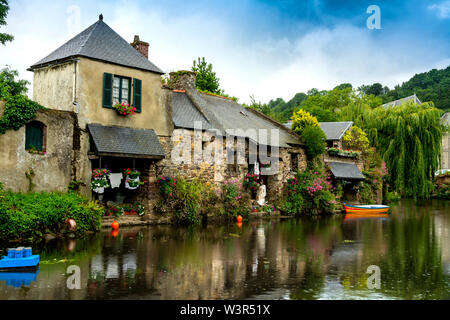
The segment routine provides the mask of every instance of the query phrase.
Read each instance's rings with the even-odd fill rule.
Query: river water
[[[108,230],[84,239],[51,242],[34,250],[42,256],[38,271],[20,273],[0,272],[0,299],[450,299],[450,201],[434,201],[417,202],[405,200],[392,206],[390,215],[362,219],[343,215],[320,218],[255,220],[239,225],[235,223],[194,227],[161,226],[121,228],[117,235]]]

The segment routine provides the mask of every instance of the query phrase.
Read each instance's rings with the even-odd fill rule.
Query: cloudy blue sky
[[[239,97],[241,102],[248,102],[250,93],[258,100],[266,102],[273,98],[281,97],[288,101],[297,92],[305,92],[311,88],[330,89],[343,82],[349,82],[356,86],[378,82],[390,87],[407,80],[414,74],[450,65],[450,0],[382,0],[378,1],[352,0],[331,1],[323,0],[298,0],[266,1],[244,0],[220,1],[205,0],[195,1],[163,0],[147,1],[86,1],[10,0],[10,10],[7,20],[8,26],[0,29],[15,36],[14,42],[0,47],[0,66],[7,64],[19,71],[22,78],[32,81],[32,73],[26,69],[96,21],[99,14],[103,12],[105,22],[130,43],[136,33],[141,39],[150,43],[149,59],[166,72],[190,68],[194,59],[203,55],[212,64],[220,79],[222,88],[229,94]],[[370,15],[366,11],[370,4],[379,6],[381,15],[381,29],[368,29],[366,23]]]

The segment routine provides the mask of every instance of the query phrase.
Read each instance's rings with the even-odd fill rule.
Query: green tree
[[[304,129],[302,133],[302,140],[306,146],[306,153],[309,159],[313,160],[325,152],[326,148],[326,135],[320,127],[308,125]]]
[[[373,109],[365,103],[351,104],[343,109],[340,113],[341,120],[350,120],[367,132],[371,145],[375,147],[386,163],[389,171],[388,181],[394,190],[407,197],[429,197],[432,191],[432,182],[434,173],[438,168],[438,163],[440,154],[443,128],[440,122],[441,111],[434,107],[433,103],[424,103],[420,106],[410,101],[396,107],[385,109],[381,106]]]
[[[6,17],[9,10],[8,0],[0,0],[0,26],[4,26],[7,24],[6,21]],[[4,45],[8,42],[12,41],[14,38],[13,36],[5,33],[0,33],[0,43]]]
[[[7,96],[24,95],[27,93],[27,85],[30,83],[26,80],[17,80],[14,78],[18,77],[18,72],[15,70],[11,70],[9,66],[7,66],[0,71],[0,99],[5,99]]]
[[[297,134],[302,135],[304,129],[309,126],[320,127],[316,117],[315,117],[308,112],[303,110],[304,109],[299,110],[293,114],[292,119],[292,130],[296,132]]]
[[[370,144],[368,137],[367,139],[367,134],[360,128],[358,126],[354,125],[353,127],[344,134],[343,140],[344,144],[344,148],[362,151],[363,152],[367,152]]]
[[[198,57],[197,61],[194,60],[191,70],[197,73],[196,80],[196,87],[200,90],[206,91],[217,94],[221,94],[224,92],[220,88],[219,82],[219,78],[217,77],[215,72],[213,71],[213,67],[211,63],[206,62],[204,57],[202,58]]]
[[[336,112],[340,109],[347,105],[351,102],[351,96],[352,92],[351,88],[347,86],[343,89],[334,89],[330,91],[321,93],[309,91],[313,95],[309,95],[307,99],[302,102],[301,108],[315,116],[320,122],[329,121],[336,121]]]

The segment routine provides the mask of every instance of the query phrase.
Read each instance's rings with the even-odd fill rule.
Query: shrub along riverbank
[[[91,231],[96,231],[100,229],[104,208],[99,206],[97,202],[88,200],[74,193],[16,193],[8,191],[4,191],[0,183],[0,241],[35,241],[43,238],[47,234],[51,234],[56,237],[64,235],[66,229],[66,220],[70,218],[75,220],[77,224],[76,235],[81,235]]]

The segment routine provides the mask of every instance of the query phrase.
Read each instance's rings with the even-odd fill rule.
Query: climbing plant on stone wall
[[[44,107],[26,97],[28,81],[24,80],[15,80],[19,73],[15,70],[10,70],[9,67],[6,67],[0,71],[0,101],[4,101],[4,111],[3,115],[0,119],[0,134],[4,134],[8,130],[17,130],[31,120],[35,118],[36,112],[40,109],[44,109]]]

